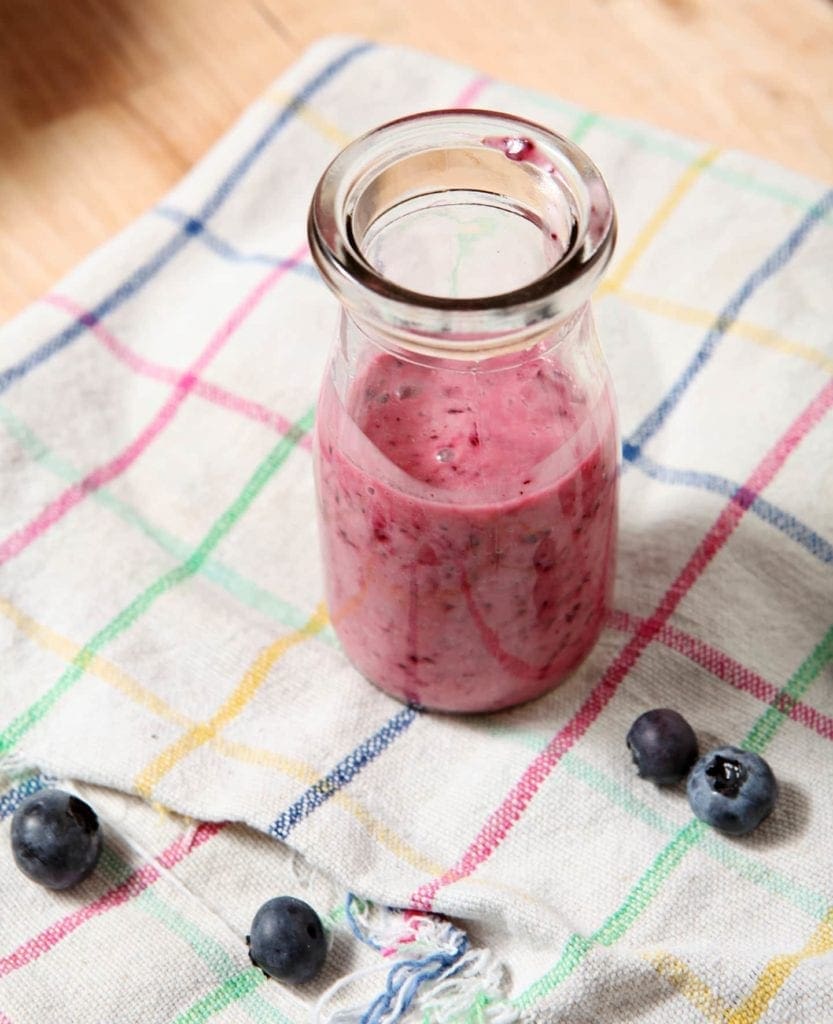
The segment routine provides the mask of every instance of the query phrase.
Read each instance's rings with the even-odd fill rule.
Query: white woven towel
[[[80,890],[57,896],[23,881],[0,838],[0,1021],[299,1021],[338,979],[405,954],[411,933],[395,934],[389,956],[361,943],[345,924],[345,894],[448,914],[510,973],[440,994],[422,1019],[629,1022],[817,1023],[833,1019],[833,802],[833,416],[833,192],[768,163],[601,116],[484,78],[421,53],[329,38],[308,52],[162,203],[89,259],[0,333],[0,719],[0,750],[54,775],[133,794],[198,820],[242,822],[275,838],[235,827],[190,829],[114,791],[83,789],[104,812],[111,841],[103,867]],[[321,170],[342,144],[374,124],[415,110],[471,104],[525,115],[577,138],[606,174],[621,217],[620,245],[595,310],[619,397],[625,453],[616,609],[594,653],[565,685],[540,701],[494,717],[451,718],[406,710],[364,683],[339,651],[323,609],[308,437],[319,380],[334,333],[336,303],[318,280],[304,247],[306,207]],[[674,706],[692,722],[704,746],[727,741],[764,752],[782,783],[773,817],[745,840],[727,840],[693,821],[682,789],[659,789],[636,778],[623,739],[634,716],[651,706]],[[293,994],[248,968],[242,936],[258,903],[283,890],[306,895],[332,923],[336,943],[321,981]],[[0,803],[4,818],[39,781],[8,777]],[[385,971],[354,982],[369,1005]],[[438,925],[433,941],[458,941]]]

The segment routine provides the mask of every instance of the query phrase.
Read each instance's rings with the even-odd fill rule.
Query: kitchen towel
[[[833,191],[771,163],[597,114],[407,49],[329,37],[308,51],[164,200],[0,331],[0,749],[4,774],[0,799],[0,1023],[372,1020],[815,1024],[833,1019],[833,366]],[[538,701],[494,716],[450,717],[403,707],[363,682],[339,650],[323,604],[309,444],[316,393],[335,328],[338,304],[318,279],[305,243],[306,209],[320,172],[344,143],[378,123],[421,108],[497,108],[537,120],[580,141],[607,177],[621,220],[618,250],[595,300],[596,320],[618,393],[623,440],[620,549],[614,609],[594,653],[563,686]],[[765,755],[782,784],[777,810],[753,835],[729,840],[693,819],[682,787],[659,788],[636,777],[623,737],[636,715],[657,705],[678,708],[695,727],[702,747],[738,744]],[[78,889],[56,896],[17,874],[8,849],[9,816],[24,797],[54,779],[64,780],[99,808],[109,841],[100,869]],[[259,903],[287,891],[317,906],[332,933],[332,954],[319,981],[292,991],[249,966],[243,936]]]

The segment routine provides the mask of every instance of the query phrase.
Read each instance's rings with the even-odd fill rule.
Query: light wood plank
[[[744,148],[825,180],[833,180],[833,9],[827,0],[515,0],[511,4],[494,0],[367,0],[356,4],[341,0],[3,0],[0,12],[0,319],[20,309],[88,252],[158,199],[283,69],[321,34],[345,32],[424,48],[526,86],[538,88],[604,112],[638,118],[727,147]]]

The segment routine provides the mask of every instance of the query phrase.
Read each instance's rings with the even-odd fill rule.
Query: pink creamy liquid
[[[351,661],[371,682],[402,700],[448,711],[488,711],[528,700],[552,688],[585,657],[599,634],[612,588],[616,537],[617,452],[615,416],[611,394],[606,390],[591,404],[553,357],[532,356],[516,367],[485,371],[427,368],[379,353],[348,392],[345,409],[327,373],[319,405],[316,466],[329,603],[337,633]]]

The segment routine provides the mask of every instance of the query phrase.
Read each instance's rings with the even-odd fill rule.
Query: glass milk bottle
[[[325,171],[312,201],[308,228],[313,258],[341,304],[340,325],[319,398],[314,455],[323,560],[331,619],[347,656],[369,681],[402,701],[451,712],[489,711],[529,700],[553,688],[584,659],[599,635],[609,606],[615,569],[619,444],[613,391],[588,300],[612,253],[616,233],[614,207],[599,172],[580,147],[536,124],[495,112],[450,110],[418,114],[380,127],[345,148]]]

